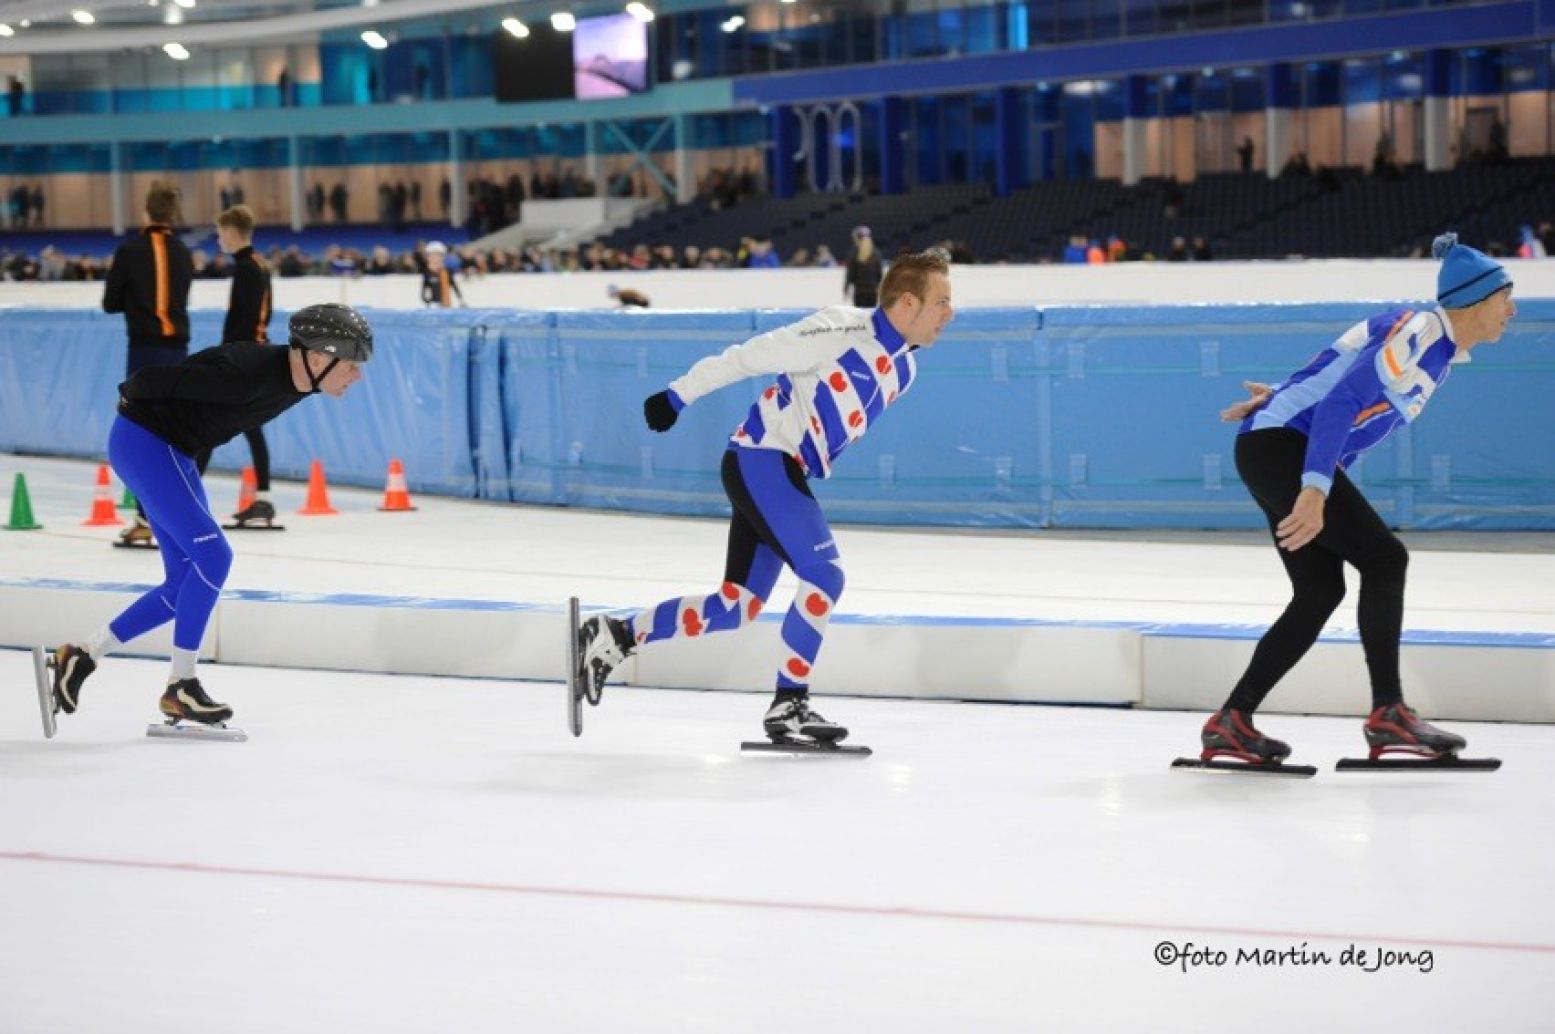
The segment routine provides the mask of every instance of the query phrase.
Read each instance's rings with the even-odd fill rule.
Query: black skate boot
[[[1202,751],[1200,761],[1208,762],[1223,757],[1229,757],[1253,765],[1279,765],[1291,754],[1291,747],[1283,742],[1265,736],[1254,727],[1249,716],[1238,710],[1222,709],[1210,717],[1203,728],[1201,735]]]
[[[226,722],[234,715],[230,706],[212,700],[206,693],[197,678],[187,678],[169,684],[159,703],[161,712],[170,719],[191,721],[207,725],[216,725]]]
[[[778,696],[764,717],[764,730],[773,743],[787,743],[794,742],[826,745],[839,743],[848,736],[847,728],[828,721],[810,709],[807,694],[785,693]]]
[[[603,688],[611,672],[636,651],[636,645],[629,633],[626,622],[604,615],[594,615],[582,622],[578,632],[578,656],[581,669],[579,676],[584,696],[591,705],[597,706],[601,700]]]
[[[1365,722],[1364,731],[1367,742],[1371,749],[1369,758],[1376,760],[1389,753],[1413,755],[1430,759],[1456,754],[1467,746],[1463,737],[1440,730],[1420,720],[1413,709],[1402,703],[1389,706],[1374,710]]]
[[[241,528],[255,525],[272,526],[276,513],[274,507],[268,500],[256,499],[239,512],[233,514],[233,519],[236,527]]]
[[[97,665],[85,649],[71,644],[66,644],[57,648],[49,663],[53,671],[52,692],[57,709],[72,715],[77,710],[81,688],[84,682],[95,670]]]

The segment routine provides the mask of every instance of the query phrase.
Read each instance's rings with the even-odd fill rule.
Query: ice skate
[[[42,647],[34,647],[30,650],[35,680],[35,686],[45,738],[52,739],[57,730],[56,717],[58,709],[50,682],[51,658]]]
[[[579,664],[584,696],[591,705],[598,705],[601,699],[603,688],[611,672],[636,650],[626,622],[604,615],[595,615],[581,622],[578,634]]]
[[[227,727],[225,723],[234,715],[231,706],[212,700],[196,678],[186,678],[169,684],[159,703],[160,710],[167,720],[161,725],[150,725],[147,730],[147,736],[166,738],[218,740],[239,742],[246,741],[247,735],[240,730]]]
[[[225,530],[285,530],[283,525],[275,523],[276,512],[274,507],[268,500],[256,499],[246,507],[232,515],[233,523],[222,525]]]
[[[1225,772],[1242,772],[1291,776],[1305,778],[1316,774],[1316,767],[1284,764],[1292,749],[1283,742],[1266,736],[1254,727],[1249,716],[1238,710],[1226,708],[1217,712],[1208,719],[1201,732],[1202,751],[1198,759],[1180,758],[1173,761],[1172,768]]]
[[[85,650],[72,644],[66,644],[57,648],[47,662],[52,674],[51,690],[55,709],[72,715],[77,710],[80,692],[85,680],[95,671],[97,665]]]
[[[1342,771],[1428,769],[1437,770],[1450,769],[1476,771],[1494,771],[1500,767],[1501,761],[1493,758],[1475,759],[1459,758],[1459,752],[1466,747],[1466,740],[1461,736],[1441,730],[1421,720],[1413,709],[1401,702],[1374,710],[1365,721],[1364,732],[1370,750],[1367,759],[1342,759],[1336,768]]]
[[[137,517],[134,524],[120,534],[113,544],[117,548],[158,549],[152,530],[149,525],[143,518]]]
[[[867,756],[872,753],[870,748],[861,746],[842,746],[840,742],[849,735],[848,729],[825,718],[810,708],[807,696],[800,694],[785,694],[773,704],[764,717],[763,726],[769,742],[742,742],[742,750],[748,753],[807,754],[831,754],[857,756]]]

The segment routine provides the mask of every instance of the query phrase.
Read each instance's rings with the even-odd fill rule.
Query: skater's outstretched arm
[[[846,332],[858,329],[860,314],[855,310],[844,306],[822,310],[802,320],[759,335],[699,361],[683,376],[671,382],[669,387],[684,405],[726,386],[754,376],[803,373],[835,359],[840,350],[847,347]]]

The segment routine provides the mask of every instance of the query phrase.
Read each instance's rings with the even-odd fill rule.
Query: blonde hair
[[[248,206],[240,204],[228,208],[219,214],[215,223],[220,227],[227,227],[235,230],[246,240],[251,238],[256,221],[254,213]]]
[[[882,309],[889,309],[903,295],[910,294],[927,302],[928,278],[934,274],[949,276],[950,268],[948,257],[942,249],[932,248],[921,252],[904,254],[892,260],[880,287],[879,304]]]
[[[155,223],[173,224],[178,221],[180,213],[181,193],[178,187],[169,181],[157,180],[152,182],[146,195],[145,208],[148,218]]]

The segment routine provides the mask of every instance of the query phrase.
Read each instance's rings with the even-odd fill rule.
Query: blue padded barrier
[[[1234,429],[1217,421],[1218,409],[1243,396],[1243,379],[1275,381],[1296,369],[1348,325],[1382,308],[1374,304],[996,308],[962,312],[933,349],[919,352],[919,378],[911,391],[814,491],[836,521],[972,526],[1259,527],[1262,520],[1238,483],[1233,460]],[[805,314],[797,311],[660,312],[452,311],[370,311],[379,346],[365,378],[344,400],[312,400],[287,413],[269,429],[277,476],[303,478],[313,457],[323,460],[332,481],[377,487],[391,458],[404,459],[411,490],[496,500],[702,515],[728,513],[718,477],[719,454],[766,380],[753,378],[697,401],[667,435],[643,427],[640,403],[704,356]],[[1555,529],[1555,329],[1555,301],[1525,301],[1504,342],[1478,348],[1434,397],[1420,422],[1401,430],[1351,471],[1380,512],[1396,526],[1441,529]],[[18,309],[0,313],[0,450],[101,457],[125,354],[121,319],[90,311]],[[241,438],[218,452],[215,464],[232,469],[249,461]],[[221,313],[195,313],[196,341],[214,339]]]

